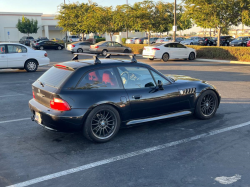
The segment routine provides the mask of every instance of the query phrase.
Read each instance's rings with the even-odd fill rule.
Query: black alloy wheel
[[[77,53],[83,53],[83,49],[79,48],[78,50],[77,48]]]
[[[197,102],[196,109],[195,108],[195,113],[196,117],[200,118],[201,119],[208,119],[212,118],[215,114],[217,110],[218,106],[218,98],[215,92],[210,90],[206,91],[205,91],[199,98]]]
[[[129,50],[127,49],[125,49],[123,53],[129,53]]]
[[[103,105],[93,109],[88,116],[83,129],[83,133],[85,137],[92,141],[100,143],[106,142],[113,138],[117,133],[119,131],[120,125],[120,118],[119,114],[116,109],[109,105]]]
[[[195,53],[191,52],[189,56],[189,60],[194,60],[195,58]]]
[[[164,53],[162,57],[162,61],[167,62],[169,60],[169,56],[168,53]]]

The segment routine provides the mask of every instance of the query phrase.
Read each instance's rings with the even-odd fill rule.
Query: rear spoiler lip
[[[54,67],[61,69],[64,69],[74,71],[75,69],[71,67],[60,64],[54,64]]]

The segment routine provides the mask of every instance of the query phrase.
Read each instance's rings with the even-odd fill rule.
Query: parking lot
[[[143,186],[158,187],[196,187],[229,186],[250,187],[249,165],[250,151],[250,66],[224,63],[191,61],[173,61],[163,62],[159,60],[150,61],[139,56],[137,57],[138,61],[147,63],[164,74],[172,74],[185,75],[204,80],[216,86],[222,97],[221,104],[214,118],[210,120],[199,120],[191,116],[145,123],[134,127],[120,130],[118,134],[112,141],[102,144],[96,144],[85,139],[81,133],[64,133],[48,131],[30,120],[31,114],[27,103],[32,97],[31,84],[55,63],[70,60],[73,56],[70,52],[63,50],[46,50],[51,61],[50,66],[40,67],[37,72],[28,73],[24,70],[0,70],[0,186],[55,186],[59,187],[94,186],[109,187],[113,186],[122,187],[139,187]]]

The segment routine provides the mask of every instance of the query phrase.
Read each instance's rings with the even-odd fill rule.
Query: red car
[[[247,47],[250,47],[250,39],[247,43]]]

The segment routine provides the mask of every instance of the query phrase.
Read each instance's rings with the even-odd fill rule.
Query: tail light
[[[46,58],[48,56],[46,52],[44,55]]]
[[[144,50],[146,50],[145,46],[143,49]]]
[[[95,45],[91,45],[91,48],[95,48],[96,49],[100,47],[96,45]]]
[[[54,99],[50,101],[50,105],[51,109],[61,111],[67,111],[71,110],[71,109],[68,103],[65,101],[61,99],[57,98],[52,98]]]
[[[73,47],[75,47],[75,45],[70,45]]]
[[[33,92],[33,97],[35,100],[35,94],[33,90],[32,94]]]
[[[152,50],[161,50],[158,48],[152,48]]]
[[[131,43],[133,41],[131,38]]]
[[[160,42],[164,42],[164,40],[160,40]]]
[[[208,39],[205,39],[205,41],[208,41]]]
[[[36,45],[39,45],[37,42]]]

